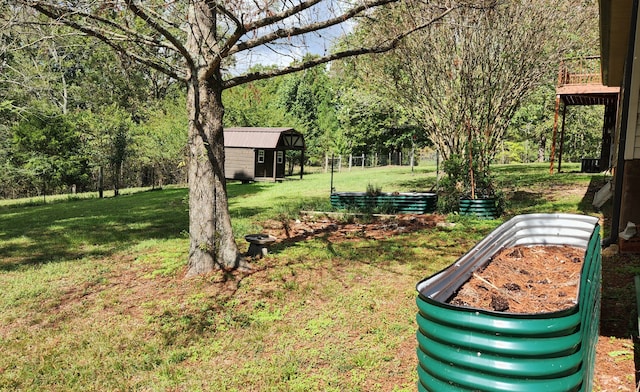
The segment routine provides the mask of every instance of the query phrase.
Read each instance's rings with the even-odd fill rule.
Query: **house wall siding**
[[[640,28],[636,28],[635,35],[634,50],[630,88],[629,107],[626,141],[624,148],[624,166],[622,173],[620,199],[620,206],[618,226],[618,231],[623,231],[629,221],[635,223],[640,222],[640,210],[638,207],[637,198],[640,193]],[[636,14],[636,19],[640,16]],[[615,176],[618,177],[618,171]],[[620,180],[616,177],[616,181]]]
[[[640,159],[640,72],[640,27],[635,31],[635,39],[630,92],[629,105],[629,112],[624,159],[627,160]]]
[[[631,158],[632,159],[640,159],[640,128],[636,125],[635,132],[635,136],[633,139],[633,143],[631,147],[633,148],[633,154]],[[640,117],[639,120],[637,124],[640,124]]]

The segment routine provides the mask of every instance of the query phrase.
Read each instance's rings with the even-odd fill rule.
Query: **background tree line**
[[[145,186],[184,181],[180,168],[185,143],[184,118],[184,95],[169,78],[128,61],[104,46],[67,29],[49,26],[36,19],[27,27],[2,30],[0,40],[0,197],[9,198],[62,192],[108,189],[118,190],[122,186]]]
[[[255,81],[224,91],[225,126],[292,126],[306,135],[308,164],[322,164],[325,154],[387,154],[414,147],[439,149],[445,156],[466,139],[472,119],[460,117],[469,98],[463,82],[494,84],[475,112],[491,116],[477,119],[476,131],[489,123],[496,129],[487,133],[493,153],[485,159],[501,163],[543,161],[548,154],[553,115],[554,82],[560,57],[593,54],[597,49],[596,3],[591,1],[537,2],[510,2],[510,12],[490,23],[472,10],[460,11],[435,27],[415,36],[389,55],[344,60],[284,76]],[[67,28],[45,24],[35,15],[32,24],[0,32],[0,197],[7,198],[53,193],[139,186],[155,186],[186,181],[185,167],[187,128],[185,90],[170,77],[134,62]],[[602,109],[596,107],[569,111],[563,159],[572,160],[598,155]],[[377,34],[393,34],[393,29],[413,21],[400,12],[385,16],[390,23],[356,29],[348,39],[365,39]],[[488,23],[482,42],[471,40],[469,34],[458,27],[479,22]],[[501,78],[474,79],[464,64],[485,68],[483,75],[507,75],[511,84],[500,82]],[[513,111],[492,115],[479,107],[497,107],[509,99],[518,101]],[[486,54],[497,56],[513,55],[502,69],[490,69]],[[544,45],[533,46],[541,37],[545,38]],[[526,12],[529,24],[521,23]]]

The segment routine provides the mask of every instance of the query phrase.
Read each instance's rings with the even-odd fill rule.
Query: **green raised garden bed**
[[[600,238],[597,218],[570,214],[531,214],[516,216],[496,229],[448,268],[418,283],[417,287],[418,361],[419,391],[591,391],[600,312],[601,266]],[[566,309],[547,313],[508,313],[455,305],[448,302],[471,276],[485,267],[493,255],[503,249],[518,246],[542,246],[570,246],[584,249],[584,259],[581,269],[576,304]]]
[[[483,198],[479,199],[460,199],[459,204],[459,211],[460,215],[474,215],[480,218],[489,219],[496,219],[499,215],[498,210],[495,198]]]
[[[409,213],[420,214],[431,213],[435,211],[437,206],[437,195],[434,193],[382,193],[373,195],[363,192],[337,192],[331,194],[330,198],[332,206],[337,209],[343,210],[372,211],[378,210],[386,212],[401,213]]]

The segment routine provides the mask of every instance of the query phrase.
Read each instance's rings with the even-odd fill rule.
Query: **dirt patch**
[[[316,237],[325,237],[332,242],[351,241],[366,239],[380,240],[392,236],[434,227],[440,223],[444,223],[444,219],[441,215],[431,214],[422,215],[416,214],[403,214],[401,215],[391,215],[369,218],[365,221],[357,221],[353,216],[345,215],[339,215],[335,217],[324,215],[306,215],[297,220],[287,220],[283,221],[271,220],[262,223],[264,233],[275,236],[279,242],[294,242]]]
[[[456,305],[512,313],[547,313],[570,308],[576,305],[581,269],[583,264],[584,250],[579,248],[566,246],[518,246],[504,249],[497,253],[483,269],[475,272],[468,282],[464,284],[450,302]]]

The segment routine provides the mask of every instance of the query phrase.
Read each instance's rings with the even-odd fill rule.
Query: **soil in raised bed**
[[[511,313],[545,313],[563,310],[572,307],[577,303],[580,277],[584,256],[584,249],[567,246],[518,246],[510,248],[506,248],[497,253],[483,269],[476,271],[473,275],[448,302],[454,305]]]

